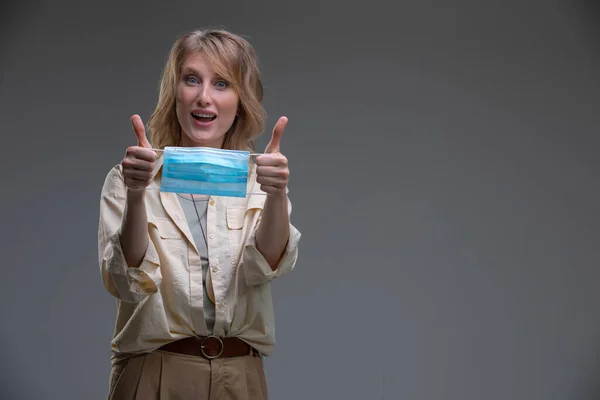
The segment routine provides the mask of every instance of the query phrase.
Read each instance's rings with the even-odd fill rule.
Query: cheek
[[[182,117],[185,113],[185,110],[179,98],[176,98],[175,107],[176,115],[181,125],[182,121]]]
[[[227,108],[230,114],[234,116],[236,115],[238,110],[239,104],[239,98],[235,95],[227,99]]]
[[[191,96],[188,90],[184,90],[180,88],[176,93],[175,102],[176,114],[179,116],[183,114],[187,114],[188,106]]]
[[[178,107],[187,107],[188,104],[192,101],[194,97],[194,93],[193,89],[185,87],[180,86],[177,91],[176,96],[176,102]]]

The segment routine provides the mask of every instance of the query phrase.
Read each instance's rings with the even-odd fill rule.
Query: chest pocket
[[[231,261],[234,266],[238,263],[240,257],[243,250],[244,244],[247,234],[247,228],[244,224],[246,213],[246,207],[234,206],[227,206],[226,211],[227,237],[228,236]]]
[[[245,216],[246,211],[246,207],[234,206],[227,206],[226,215],[227,226],[229,230],[241,230],[243,227]]]
[[[178,257],[182,257],[185,253],[186,244],[183,233],[181,231],[168,217],[157,217],[155,216],[149,219],[149,229],[154,231],[149,233],[158,251],[160,256],[168,255]]]

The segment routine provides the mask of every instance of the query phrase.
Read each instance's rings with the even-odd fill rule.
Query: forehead
[[[185,56],[181,65],[181,71],[190,70],[209,75],[220,75],[226,78],[230,78],[231,72],[230,64],[222,54],[213,54],[213,52],[199,51],[194,51]]]
[[[196,52],[186,55],[182,61],[181,68],[182,71],[187,70],[193,70],[199,72],[210,73],[214,72],[213,63],[209,61],[208,57],[204,54],[200,52]]]

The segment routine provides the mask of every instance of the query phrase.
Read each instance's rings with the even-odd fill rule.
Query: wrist
[[[287,195],[285,191],[281,193],[268,193],[266,197],[267,197],[267,201],[271,202],[272,203],[282,203],[287,204]]]
[[[145,192],[147,192],[143,189],[135,189],[127,188],[126,194],[128,203],[132,203],[140,202],[145,200]]]

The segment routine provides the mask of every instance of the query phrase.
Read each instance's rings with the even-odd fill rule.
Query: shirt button
[[[214,234],[211,234],[207,237],[209,237],[209,239],[214,239]]]
[[[218,270],[217,267],[213,267],[212,270],[214,273],[217,273]]]
[[[215,202],[212,198],[209,203],[212,207],[213,206],[215,205]]]

